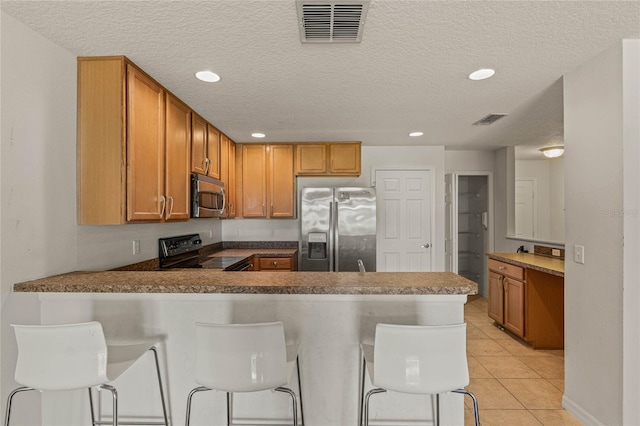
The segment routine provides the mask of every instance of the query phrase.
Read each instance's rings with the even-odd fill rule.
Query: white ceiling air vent
[[[472,124],[475,125],[489,125],[502,118],[509,115],[510,114],[502,113],[494,113],[486,116],[474,123]]]
[[[369,4],[369,0],[353,1],[348,0],[338,1],[296,0],[301,41],[305,43],[330,43],[361,42],[363,27]]]

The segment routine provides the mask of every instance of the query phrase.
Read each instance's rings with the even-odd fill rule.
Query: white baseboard
[[[580,421],[587,426],[606,426],[598,420],[585,410],[579,405],[565,395],[563,395],[562,402],[563,408]]]

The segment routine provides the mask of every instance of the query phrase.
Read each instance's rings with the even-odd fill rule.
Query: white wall
[[[14,283],[76,270],[109,268],[157,257],[157,238],[164,236],[194,232],[200,232],[206,243],[221,240],[221,220],[191,221],[187,223],[108,226],[78,226],[76,219],[76,57],[34,32],[8,15],[1,13],[1,116],[0,199],[2,204],[0,230],[2,236],[0,248],[4,256],[0,259],[1,343],[1,362],[2,402],[12,387],[16,352],[13,332],[9,323],[39,323],[39,302],[30,295],[10,293]],[[39,424],[38,417],[19,417],[29,415],[38,416],[37,410],[16,410],[16,421],[25,424]],[[132,239],[141,240],[141,255],[132,256]],[[214,238],[208,238],[211,229]]]
[[[565,265],[565,406],[587,424],[639,424],[638,397],[639,372],[638,367],[638,261],[640,254],[638,247],[639,226],[638,221],[638,174],[640,134],[638,122],[640,115],[639,87],[640,73],[640,40],[618,44],[566,75],[564,81],[566,223],[565,230],[568,260]],[[571,261],[575,244],[585,246],[585,265]]]
[[[516,180],[526,178],[534,179],[536,187],[535,200],[536,215],[534,219],[536,223],[536,229],[535,238],[550,240],[550,208],[550,162],[543,160],[516,160],[515,167]]]
[[[445,150],[445,167],[446,173],[459,172],[484,171],[494,171],[496,151],[472,151],[450,150]]]

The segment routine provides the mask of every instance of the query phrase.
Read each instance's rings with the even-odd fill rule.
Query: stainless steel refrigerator
[[[302,188],[300,212],[301,224],[301,238],[299,254],[299,271],[357,271],[364,269],[368,272],[376,271],[376,197],[374,188],[341,187],[343,188]],[[359,269],[359,261],[362,262]]]

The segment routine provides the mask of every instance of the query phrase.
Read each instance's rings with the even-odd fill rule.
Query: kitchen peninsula
[[[358,385],[360,378],[359,342],[373,342],[376,323],[382,322],[404,324],[446,324],[464,322],[463,309],[468,295],[477,294],[477,284],[453,273],[317,272],[230,272],[190,269],[192,270],[75,272],[14,285],[14,296],[37,299],[40,306],[42,324],[96,320],[102,322],[108,339],[130,339],[161,335],[165,337],[159,353],[164,366],[173,426],[183,424],[187,394],[194,384],[192,367],[195,361],[195,321],[231,323],[283,321],[288,340],[299,342],[305,425],[335,425],[356,424],[358,416]],[[148,413],[155,413],[156,391],[144,376],[153,368],[149,358],[140,368],[142,372],[124,376],[118,382],[122,416],[154,422]],[[260,393],[255,395],[239,395],[234,400],[234,411],[236,418],[251,422],[263,420],[282,423],[289,415],[288,400],[275,394]],[[380,416],[398,422],[432,419],[432,408],[423,397],[418,405],[412,397],[391,394],[379,396]],[[71,395],[43,394],[43,417],[46,424],[82,424],[89,410],[67,410],[70,396],[78,404],[86,404],[86,391]],[[224,424],[224,394],[213,392],[201,396],[208,404],[199,404],[192,414],[192,424]],[[443,424],[463,424],[463,400],[461,395],[444,395],[440,398]],[[139,392],[141,383],[150,388]]]

